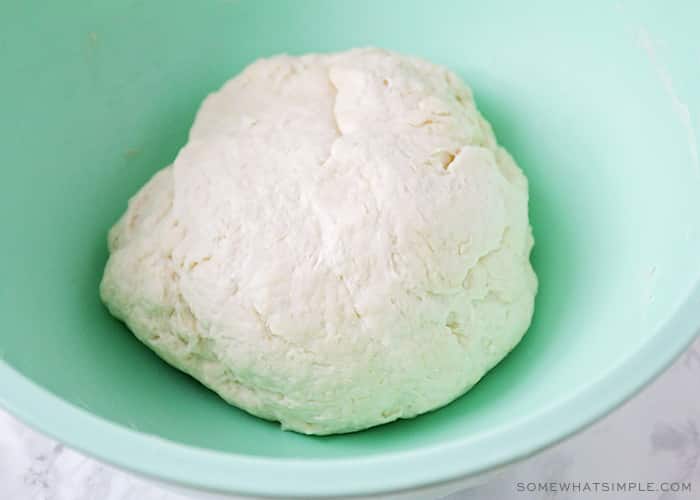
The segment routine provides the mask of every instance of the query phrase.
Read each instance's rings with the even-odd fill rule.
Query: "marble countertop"
[[[448,500],[555,498],[559,500],[572,499],[628,498],[633,499],[645,498],[666,500],[700,498],[700,338],[662,376],[626,404],[593,426],[565,441],[509,468],[485,485],[450,495]],[[166,490],[162,486],[109,467],[70,449],[32,430],[0,410],[0,500],[184,500],[189,497]],[[674,493],[666,491],[624,492],[585,492],[585,484],[606,481],[614,482],[655,483],[657,490],[662,482],[690,483],[691,490]],[[530,483],[551,481],[579,483],[582,492],[532,493],[524,491]]]

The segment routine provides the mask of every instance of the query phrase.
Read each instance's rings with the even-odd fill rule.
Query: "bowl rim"
[[[88,455],[131,472],[188,488],[231,494],[276,497],[315,497],[372,495],[434,485],[475,475],[512,463],[565,438],[602,417],[632,396],[676,359],[700,332],[700,279],[671,315],[648,340],[613,367],[565,399],[487,433],[462,438],[446,444],[430,445],[412,450],[379,454],[366,457],[326,459],[278,459],[222,452],[179,443],[138,431],[95,415],[62,399],[30,380],[0,358],[0,405],[32,427]]]

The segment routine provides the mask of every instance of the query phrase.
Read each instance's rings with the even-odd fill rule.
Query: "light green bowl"
[[[360,494],[410,488],[474,474],[524,456],[571,433],[610,410],[657,374],[689,343],[700,323],[700,167],[697,144],[700,115],[700,44],[696,36],[700,7],[695,1],[662,2],[460,1],[312,1],[152,0],[39,2],[33,0],[0,5],[0,143],[1,147],[0,216],[0,403],[35,427],[101,459],[144,474],[198,488],[261,495],[321,495]],[[283,52],[333,51],[370,44],[424,57],[452,68],[473,87],[480,108],[531,180],[531,217],[537,243],[532,259],[541,282],[534,322],[523,343],[467,395],[440,411],[355,434],[316,439],[288,432],[230,406],[186,376],[164,364],[106,312],[97,295],[106,254],[106,233],[140,185],[177,155],[201,99],[256,58]]]

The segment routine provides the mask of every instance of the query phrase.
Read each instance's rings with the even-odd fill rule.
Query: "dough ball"
[[[334,54],[274,57],[255,62],[204,101],[190,132],[189,141],[172,164],[159,172],[130,200],[127,211],[109,233],[110,256],[101,285],[101,296],[113,315],[123,320],[140,340],[174,366],[198,379],[232,404],[262,418],[279,421],[285,429],[311,434],[346,433],[402,418],[409,418],[445,405],[469,389],[519,342],[530,323],[537,282],[528,258],[533,244],[528,218],[527,181],[506,151],[499,147],[489,125],[478,112],[469,88],[448,70],[424,61],[373,48]]]

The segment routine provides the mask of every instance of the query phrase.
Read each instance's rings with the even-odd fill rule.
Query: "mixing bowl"
[[[667,365],[691,340],[700,322],[700,170],[697,123],[700,118],[700,47],[696,35],[700,6],[694,1],[663,2],[457,1],[314,1],[151,0],[42,2],[30,0],[0,5],[1,114],[0,249],[0,403],[38,429],[103,460],[149,476],[195,488],[252,495],[319,496],[357,495],[409,489],[472,475],[521,458],[581,428],[622,402]],[[203,97],[256,58],[284,52],[334,51],[367,44],[412,54],[449,66],[473,87],[478,105],[530,179],[531,217],[537,244],[532,259],[541,282],[534,321],[522,344],[468,394],[437,412],[358,433],[320,438],[294,434],[230,406],[199,384],[163,363],[108,314],[98,299],[98,285],[106,258],[106,232],[125,208],[127,199],[157,170],[174,160]]]

